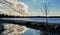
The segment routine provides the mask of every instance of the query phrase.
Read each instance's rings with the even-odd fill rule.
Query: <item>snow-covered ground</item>
[[[4,35],[18,35],[23,33],[29,29],[25,27],[27,26],[22,26],[14,24],[10,24],[4,23],[1,25],[3,25],[5,30],[1,33]]]

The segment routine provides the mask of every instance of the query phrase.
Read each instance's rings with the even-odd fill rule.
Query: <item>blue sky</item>
[[[28,4],[29,10],[30,15],[34,15],[43,16],[44,15],[41,10],[42,8],[43,10],[44,3],[43,5],[44,1],[42,0],[18,0],[24,2],[27,6]],[[50,9],[48,16],[60,16],[60,0],[45,0],[45,3],[48,3],[49,2],[51,8]]]

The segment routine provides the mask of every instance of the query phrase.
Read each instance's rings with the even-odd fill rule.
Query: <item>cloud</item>
[[[19,5],[20,3],[23,7],[21,11],[25,11],[21,13],[25,13],[22,15],[26,15],[24,14],[28,15],[29,14],[28,9],[28,5],[27,5],[24,3],[20,1],[19,0]]]
[[[20,1],[18,2],[17,0],[4,0],[4,1],[3,0],[0,0],[2,2],[2,4],[0,4],[0,6],[1,8],[0,9],[1,9],[6,12],[3,12],[3,13],[8,15],[9,14],[9,15],[14,15],[14,16],[27,16],[30,13],[28,12],[28,6],[24,3]],[[7,10],[2,9],[2,8],[5,8],[5,9],[8,8],[8,12],[7,12]],[[13,4],[12,6],[11,4]],[[1,7],[3,5],[3,7]],[[7,13],[9,13],[7,14]],[[4,4],[3,4],[4,3]]]

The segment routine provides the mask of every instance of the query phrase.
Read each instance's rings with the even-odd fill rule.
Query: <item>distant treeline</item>
[[[0,14],[0,18],[45,18],[47,17],[45,16],[10,16],[2,14]],[[47,18],[60,18],[60,16],[48,16]]]

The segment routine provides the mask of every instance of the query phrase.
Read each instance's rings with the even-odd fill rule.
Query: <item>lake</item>
[[[47,35],[59,35],[59,33],[54,33],[53,31],[53,33],[45,31],[37,30],[36,30],[29,28],[26,32],[21,35],[45,35],[49,34]],[[41,22],[46,22],[46,19],[44,18],[8,18],[6,19],[14,20],[21,20],[30,21]],[[51,23],[56,23],[60,24],[60,18],[48,18],[48,22]],[[7,18],[3,18],[5,19]],[[47,34],[46,34],[46,33],[47,33]]]
[[[21,20],[30,21],[41,22],[46,22],[46,18],[4,18],[2,19],[13,20]],[[60,23],[60,18],[48,18],[48,22],[51,23]]]

